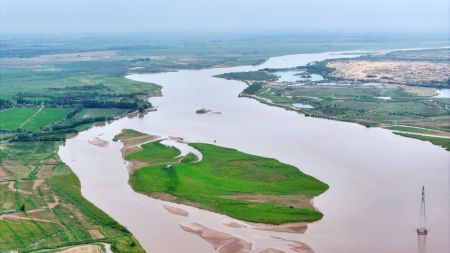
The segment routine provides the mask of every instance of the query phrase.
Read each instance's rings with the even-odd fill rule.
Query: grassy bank
[[[204,158],[199,162],[192,162],[196,160],[190,155],[183,159],[175,158],[180,152],[174,148],[167,147],[158,142],[152,142],[142,146],[142,150],[125,155],[125,160],[144,162],[146,166],[133,172],[130,178],[130,183],[136,191],[152,194],[166,193],[172,196],[174,201],[188,204],[229,215],[242,220],[275,224],[300,221],[316,221],[323,215],[312,207],[310,200],[325,191],[328,186],[316,179],[301,172],[295,167],[280,162],[276,160],[247,154],[236,150],[208,144],[195,143],[190,145],[199,150]]]
[[[450,151],[450,139],[431,136],[427,136],[414,134],[404,133],[394,132],[395,134],[400,135],[406,137],[417,139],[419,140],[431,142],[432,144],[440,146],[444,148],[448,151]]]
[[[401,84],[393,84],[352,82],[332,79],[328,74],[335,69],[327,68],[325,61],[312,64],[300,69],[300,67],[289,69],[264,69],[264,71],[226,73],[216,77],[244,81],[249,85],[240,95],[254,98],[264,103],[296,111],[308,116],[357,123],[368,127],[379,126],[395,131],[402,131],[412,133],[447,135],[450,128],[450,98],[433,97],[437,94],[434,89],[429,87],[417,87]],[[314,81],[307,79],[301,79],[291,82],[276,82],[270,78],[270,72],[295,71],[304,74],[319,74],[325,76],[324,80]],[[411,55],[411,57],[419,57],[412,50],[407,53],[402,51],[401,55]],[[441,145],[442,141],[435,140],[431,143],[446,147]]]

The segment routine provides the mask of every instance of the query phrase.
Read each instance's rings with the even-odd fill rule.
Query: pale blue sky
[[[434,32],[447,33],[449,29],[449,0],[270,0],[106,0],[0,0],[0,31],[9,33],[85,32],[151,32],[168,31],[172,32],[185,31],[324,31],[349,32]]]

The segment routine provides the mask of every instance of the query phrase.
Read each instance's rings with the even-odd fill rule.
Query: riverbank
[[[56,84],[49,82],[50,88],[41,88],[37,91],[29,92],[13,103],[8,103],[14,108],[0,111],[0,152],[0,195],[3,196],[0,205],[0,229],[2,236],[0,243],[0,251],[18,250],[23,251],[37,251],[41,250],[54,251],[58,249],[85,244],[89,244],[89,249],[97,249],[96,243],[108,243],[114,252],[145,252],[138,241],[127,229],[82,196],[80,182],[76,176],[57,154],[60,145],[64,145],[66,140],[94,126],[105,125],[106,121],[144,113],[153,109],[147,100],[152,96],[160,95],[160,86],[129,81],[124,78],[116,77],[113,82],[119,82],[121,89],[116,86],[108,86],[101,84],[91,84],[67,87],[60,87]],[[90,144],[107,149],[109,142],[100,137],[90,140]],[[39,99],[43,99],[43,105],[38,107]],[[20,90],[15,89],[18,95],[22,94]]]
[[[298,112],[307,116],[357,123],[369,127],[385,127],[403,125],[413,128],[425,128],[432,132],[448,135],[450,126],[450,98],[443,96],[438,96],[435,88],[425,87],[435,83],[438,88],[447,69],[427,67],[427,72],[422,74],[427,81],[415,81],[410,83],[376,80],[337,80],[330,74],[337,70],[328,64],[336,62],[353,63],[370,56],[363,56],[359,58],[317,61],[304,66],[299,66],[288,68],[261,68],[256,71],[232,72],[216,75],[214,77],[241,81],[249,85],[238,96],[243,97],[249,97],[266,104],[280,107]],[[402,54],[406,56],[419,57],[420,53],[429,52],[436,54],[433,50],[411,51],[393,51],[387,55]],[[444,138],[434,139],[427,138],[414,138],[427,141],[448,149],[450,142]],[[441,76],[439,82],[434,80],[430,81],[431,72],[438,72]],[[377,55],[375,63],[380,64],[386,67],[390,63],[382,63],[385,59]],[[410,62],[405,60],[404,67],[413,72],[416,70],[413,66],[409,66]],[[391,76],[405,78],[399,71],[392,71]],[[437,63],[428,63],[431,65],[435,64],[446,65],[441,60]],[[319,75],[314,80],[311,75]],[[290,81],[279,81],[284,78]],[[402,135],[406,137],[413,137],[410,135]],[[360,66],[356,64],[352,68]]]

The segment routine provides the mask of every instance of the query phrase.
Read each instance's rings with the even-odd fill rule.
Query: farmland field
[[[54,122],[58,121],[63,120],[70,110],[69,108],[12,108],[14,109],[5,110],[0,113],[0,130],[12,130],[21,129],[33,131],[37,130]]]
[[[1,154],[0,159],[0,233],[1,237],[0,244],[0,252],[8,251],[14,249],[23,252],[42,249],[51,249],[74,245],[101,242],[110,243],[115,252],[143,252],[139,245],[126,229],[82,197],[80,191],[80,184],[77,178],[67,166],[60,161],[56,153],[59,143],[55,142],[13,142],[11,143],[0,143]]]
[[[22,128],[26,130],[34,131],[51,124],[51,123],[60,121],[64,119],[69,112],[71,110],[68,108],[44,108],[39,112],[27,122],[24,124]]]
[[[24,123],[40,109],[38,108],[12,108],[14,109],[9,109],[1,111],[0,112],[0,130],[13,130],[17,129]]]

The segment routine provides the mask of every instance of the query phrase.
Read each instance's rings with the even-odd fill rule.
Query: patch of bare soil
[[[328,67],[337,69],[330,75],[342,79],[360,81],[371,81],[402,84],[411,84],[415,85],[420,84],[428,84],[434,82],[444,83],[448,81],[448,77],[450,74],[450,64],[446,63],[440,63],[421,61],[397,61],[387,60],[375,61],[350,59],[348,60],[336,60],[328,62]]]
[[[252,243],[246,241],[234,236],[221,232],[205,227],[202,225],[194,222],[186,224],[180,224],[180,226],[183,230],[188,232],[193,233],[199,236],[203,239],[209,242],[217,252],[222,253],[240,253],[249,252],[251,249]]]
[[[88,142],[93,145],[95,145],[101,147],[107,147],[109,144],[109,142],[98,137],[96,137],[92,140],[89,140]]]
[[[250,202],[263,203],[265,202],[283,206],[290,206],[298,208],[309,208],[313,209],[314,207],[312,203],[312,198],[308,196],[300,194],[290,195],[267,195],[256,193],[258,194],[242,194],[222,196],[222,197],[227,198],[241,200],[249,201]]]
[[[42,164],[40,169],[38,173],[37,174],[37,178],[44,180],[46,179],[52,174],[53,168],[54,165],[50,164]]]
[[[35,218],[25,217],[20,213],[16,213],[12,214],[0,215],[0,220],[5,219],[14,219],[32,221],[36,221],[40,222],[51,223],[61,225],[58,223],[50,220]],[[44,211],[40,209],[35,209],[37,210],[30,210],[32,211],[31,214],[34,213]],[[29,213],[30,213],[30,211],[26,211]]]
[[[223,223],[224,225],[229,227],[232,228],[245,228],[246,226],[232,221],[231,222],[225,223]]]
[[[428,97],[430,96],[434,96],[438,94],[434,88],[425,87],[413,86],[407,86],[401,85],[401,86],[406,92],[410,93],[415,94],[418,96],[424,96]]]
[[[311,247],[310,247],[306,244],[301,242],[295,241],[291,241],[291,245],[290,243],[289,245],[293,251],[300,253],[314,253],[314,252]]]
[[[307,230],[308,224],[309,223],[303,222],[295,222],[291,223],[287,223],[278,225],[267,224],[251,223],[248,224],[251,224],[253,229],[255,229],[265,231],[281,232],[288,233],[298,233],[302,234]]]
[[[0,165],[0,180],[4,180],[8,178],[8,174],[4,171],[2,167]]]
[[[152,142],[156,140],[160,139],[160,137],[155,135],[142,135],[144,136],[131,137],[123,136],[119,139],[124,145],[122,149],[121,150],[123,156],[125,156],[130,153],[136,152],[142,149],[140,146],[146,143]]]
[[[35,191],[42,186],[45,181],[43,180],[34,180],[33,187],[32,186],[33,191]]]
[[[271,248],[266,248],[268,249],[265,249],[259,253],[286,253],[283,251]]]
[[[149,163],[138,161],[129,161],[128,170],[129,174],[133,173],[134,171],[139,169],[150,165]]]
[[[132,146],[124,147],[122,150],[124,156],[130,154],[130,153],[134,153],[139,151],[143,149],[141,147],[136,145],[137,146]]]
[[[123,158],[128,154],[136,152],[142,150],[141,145],[161,139],[161,137],[155,135],[151,135],[143,134],[138,136],[134,133],[127,134],[127,131],[122,131],[118,140],[125,144],[121,150]],[[129,161],[128,171],[130,174],[134,171],[141,168],[152,165],[152,164],[146,162],[138,161]]]
[[[53,196],[53,202],[51,202],[47,201],[47,205],[49,209],[51,209],[58,205],[59,203],[59,197],[55,194],[51,195]]]
[[[6,202],[2,203],[2,207],[1,205],[2,209],[3,209],[7,210],[12,208],[14,205],[13,203],[9,201],[4,201]]]
[[[177,198],[174,196],[170,194],[162,192],[156,192],[152,193],[142,193],[148,196],[153,198],[162,200],[170,202],[176,202]]]
[[[408,123],[408,124],[416,126],[425,127],[448,127],[450,126],[450,122],[448,121],[425,121],[421,122],[414,122]]]
[[[150,135],[144,134],[139,136],[131,135],[124,134],[123,131],[119,139],[124,145],[124,148],[127,148],[132,146],[139,145],[156,140],[160,138],[159,136],[154,135]]]
[[[96,230],[88,230],[89,233],[92,239],[99,239],[104,238],[104,236],[100,231],[95,229]]]
[[[278,237],[274,237],[272,238],[278,239],[289,242],[289,245],[292,251],[293,250],[294,252],[303,253],[315,253],[310,246],[304,243],[298,241],[290,240]]]
[[[78,246],[66,249],[57,252],[64,253],[100,253],[102,252],[97,245],[80,245],[82,246]]]
[[[166,205],[162,205],[164,209],[171,213],[175,215],[181,216],[185,216],[185,217],[189,216],[189,214],[186,210],[172,206]]]

